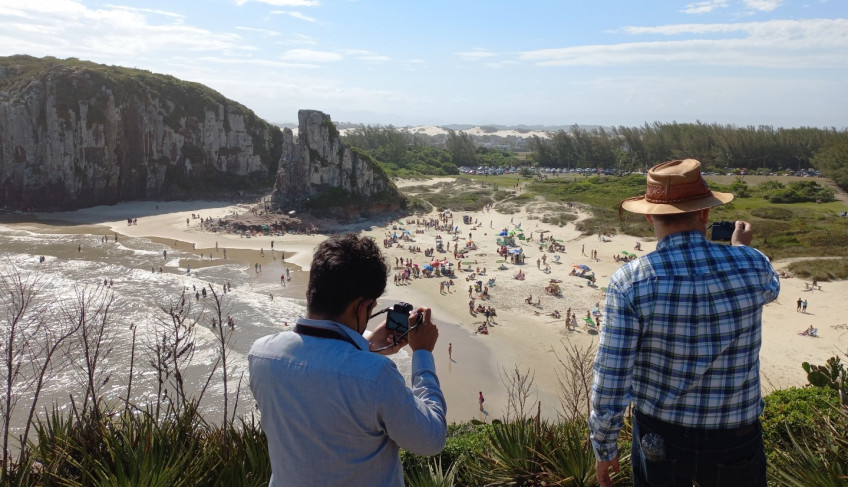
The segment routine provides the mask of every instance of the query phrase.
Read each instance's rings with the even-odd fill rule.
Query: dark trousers
[[[634,487],[726,487],[766,487],[766,465],[760,420],[750,425],[728,430],[715,430],[688,428],[671,424],[637,412],[634,416],[631,455]],[[652,433],[662,438],[664,445],[664,459],[649,459],[642,448],[642,438]],[[647,443],[656,438],[652,435]]]

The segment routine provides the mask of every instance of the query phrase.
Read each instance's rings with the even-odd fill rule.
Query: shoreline
[[[501,376],[521,369],[534,371],[534,389],[529,403],[539,400],[544,418],[557,418],[559,377],[564,370],[557,357],[567,345],[583,348],[597,345],[597,331],[581,322],[576,331],[566,331],[562,321],[547,315],[556,308],[563,316],[569,306],[580,320],[597,303],[603,306],[603,287],[620,264],[612,257],[641,243],[642,251],[632,251],[640,256],[654,250],[656,242],[617,234],[607,243],[579,233],[571,223],[561,227],[539,222],[525,207],[513,215],[482,211],[453,213],[453,225],[460,227],[456,240],[448,240],[449,233],[417,226],[413,215],[394,224],[409,230],[413,242],[381,249],[391,264],[403,257],[424,266],[432,259],[409,251],[409,245],[427,249],[435,247],[435,236],[441,234],[449,244],[464,247],[471,239],[477,247],[458,262],[472,262],[472,271],[457,271],[450,293],[439,294],[441,277],[412,279],[407,285],[394,285],[391,275],[379,306],[389,306],[398,300],[432,308],[441,333],[434,352],[439,378],[448,403],[448,421],[489,420],[505,415],[508,395]],[[222,249],[228,249],[227,263],[262,264],[264,270],[252,277],[263,283],[279,283],[279,272],[284,268],[279,253],[285,251],[285,265],[292,270],[292,285],[273,294],[295,300],[303,300],[307,273],[313,250],[326,236],[292,234],[243,238],[236,234],[209,232],[200,228],[200,220],[190,218],[192,213],[211,218],[246,209],[247,205],[208,201],[186,202],[163,202],[143,201],[66,212],[34,215],[28,222],[17,218],[2,225],[55,233],[143,237],[199,256],[197,260],[181,259],[180,267],[190,264],[194,268],[223,263]],[[763,342],[761,350],[761,371],[764,394],[772,390],[806,384],[806,376],[801,367],[801,362],[822,363],[841,351],[838,345],[848,343],[848,321],[837,297],[848,293],[848,281],[824,282],[821,290],[805,291],[803,279],[782,279],[779,300],[766,306],[763,313]],[[478,280],[485,282],[494,277],[496,281],[485,304],[497,309],[496,325],[490,327],[488,336],[473,333],[484,317],[468,313],[468,285]],[[517,242],[527,258],[522,266],[501,262],[506,269],[499,271],[496,234],[502,229],[522,228],[526,239]],[[584,280],[567,275],[574,265],[588,265],[596,275],[598,288],[587,287]],[[538,234],[543,231],[565,244],[565,252],[552,253],[538,247]],[[374,223],[360,233],[381,242],[392,227]],[[544,289],[551,279],[560,280],[561,296],[544,295]],[[810,302],[807,313],[795,312],[795,300],[801,296]],[[811,324],[819,330],[819,338],[796,335]],[[486,279],[466,280],[477,267],[486,268]],[[477,392],[484,392],[486,415],[478,411]],[[455,262],[452,253],[435,252],[434,257]],[[124,215],[138,215],[138,225],[128,225]],[[535,262],[544,255],[549,272]],[[512,278],[520,268],[526,277],[521,281]],[[780,272],[789,262],[774,262],[775,268]],[[448,360],[448,344],[453,344],[453,361]],[[465,214],[478,224],[461,223]],[[529,294],[539,307],[524,303]],[[598,260],[588,258],[593,249],[598,251]],[[417,219],[436,217],[435,212]]]

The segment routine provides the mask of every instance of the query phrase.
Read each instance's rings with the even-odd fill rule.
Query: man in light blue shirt
[[[366,339],[363,334],[378,297],[383,294],[389,270],[377,245],[370,239],[351,235],[331,237],[319,245],[313,258],[307,292],[307,318],[299,318],[294,332],[284,332],[256,340],[249,354],[250,386],[261,413],[261,425],[267,436],[273,474],[269,486],[400,486],[404,484],[399,446],[419,455],[435,455],[443,449],[446,438],[446,405],[436,374],[432,353],[439,335],[428,308],[413,310],[408,318],[408,336],[381,324]],[[393,362],[383,354],[393,354],[408,343],[413,352],[411,390]]]

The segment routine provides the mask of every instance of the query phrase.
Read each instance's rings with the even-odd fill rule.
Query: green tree
[[[471,136],[463,132],[457,132],[451,129],[448,133],[446,144],[447,149],[450,153],[454,164],[458,166],[471,166],[476,165],[476,154],[474,145]]]
[[[848,190],[848,134],[843,133],[838,136],[833,138],[812,157],[811,163],[825,175],[834,181],[838,186],[844,190]]]

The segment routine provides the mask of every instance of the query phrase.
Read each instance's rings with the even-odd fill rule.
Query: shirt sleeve
[[[412,368],[412,389],[407,388],[402,376],[392,362],[384,367],[379,380],[377,407],[377,420],[385,430],[388,436],[400,446],[418,455],[426,456],[438,454],[445,446],[447,429],[446,420],[446,403],[435,370],[434,360],[431,352],[424,350],[413,351]]]
[[[594,378],[592,390],[592,409],[589,419],[590,438],[597,460],[602,461],[610,461],[618,456],[617,438],[622,425],[623,415],[632,398],[632,373],[640,327],[638,317],[626,297],[614,283],[608,288],[605,308],[606,316],[594,364]]]

